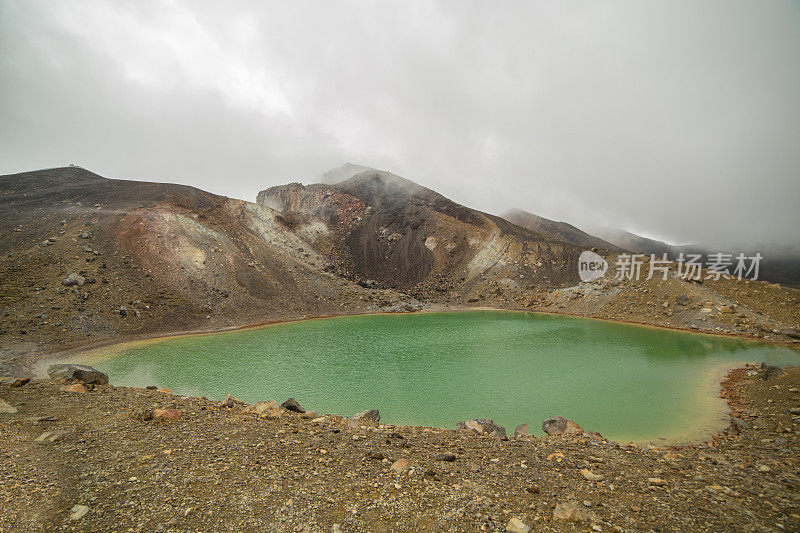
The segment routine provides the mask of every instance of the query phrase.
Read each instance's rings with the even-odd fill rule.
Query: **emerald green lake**
[[[606,436],[620,441],[686,438],[711,424],[720,424],[725,404],[717,397],[724,364],[765,361],[774,365],[800,364],[800,353],[791,349],[735,339],[700,335],[600,321],[531,313],[487,311],[360,316],[304,321],[208,335],[178,337],[119,347],[113,357],[101,357],[90,363],[108,374],[115,385],[169,387],[176,393],[222,400],[228,393],[249,402],[295,398],[305,407],[316,412],[349,415],[367,409],[379,409],[384,423],[452,428],[460,419],[491,418],[512,432],[515,426],[527,421],[531,433],[540,433],[541,420],[560,414]]]

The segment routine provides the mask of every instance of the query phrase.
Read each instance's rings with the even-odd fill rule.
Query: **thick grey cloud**
[[[218,193],[252,200],[260,188],[293,180],[305,181],[347,161],[392,170],[472,207],[496,213],[513,206],[579,225],[604,224],[680,242],[799,243],[800,209],[800,5],[796,2],[709,1],[465,2],[95,2],[3,1],[0,10],[0,173],[75,163],[107,176],[188,183]]]

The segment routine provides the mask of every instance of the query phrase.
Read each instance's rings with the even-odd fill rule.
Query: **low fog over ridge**
[[[585,229],[600,224],[676,243],[719,243],[722,247],[796,245],[800,194],[800,63],[800,7],[795,2],[697,2],[511,3],[499,5],[430,3],[332,4],[242,4],[238,10],[210,2],[103,4],[87,2],[8,2],[0,3],[0,114],[0,174],[75,163],[106,176],[183,183],[249,201],[264,187],[297,180],[306,182],[345,161],[363,163],[408,178],[464,205],[495,214],[514,207]]]

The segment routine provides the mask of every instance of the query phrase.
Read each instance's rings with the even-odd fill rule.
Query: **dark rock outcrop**
[[[300,405],[295,399],[290,397],[284,402],[280,406],[290,411],[302,414],[307,411],[302,407]]]
[[[59,364],[51,365],[48,369],[48,376],[54,380],[65,380],[70,379],[82,381],[87,384],[104,385],[109,383],[108,375],[89,366],[76,364],[66,363],[68,364]]]

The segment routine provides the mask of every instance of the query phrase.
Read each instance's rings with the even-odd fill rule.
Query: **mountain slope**
[[[596,247],[611,250],[619,250],[618,246],[581,230],[574,226],[565,222],[558,222],[515,208],[503,213],[501,217],[515,224],[550,237],[554,239],[560,240],[588,248]]]
[[[409,180],[389,173],[370,169],[334,185],[315,184],[307,186],[296,184],[273,187],[258,193],[257,202],[280,212],[298,234],[308,237],[313,247],[354,279],[407,291],[420,298],[431,298],[445,293],[452,300],[482,299],[487,293],[517,295],[522,293],[525,287],[549,287],[569,285],[578,282],[577,269],[569,267],[576,263],[581,248],[514,225],[501,218],[467,208]]]
[[[800,288],[800,253],[788,246],[782,248],[770,247],[752,247],[726,246],[704,244],[672,245],[656,240],[643,237],[627,231],[605,227],[597,227],[590,230],[594,234],[624,250],[647,254],[654,254],[659,257],[666,252],[669,259],[676,260],[683,254],[685,258],[690,254],[702,256],[700,260],[705,264],[709,264],[708,258],[710,254],[722,253],[731,254],[735,258],[740,252],[749,257],[754,256],[758,253],[762,255],[759,271],[759,279],[784,285],[789,287]]]
[[[379,305],[373,299],[395,302],[401,295],[385,292],[373,297],[366,289],[326,271],[327,262],[285,226],[273,210],[248,202],[226,198],[186,186],[107,179],[75,166],[0,177],[0,311],[1,366],[4,353],[18,343],[41,350],[57,339],[60,347],[128,335],[222,327],[308,314],[338,314]],[[71,273],[79,274],[86,280],[82,286],[65,286],[60,282]]]

